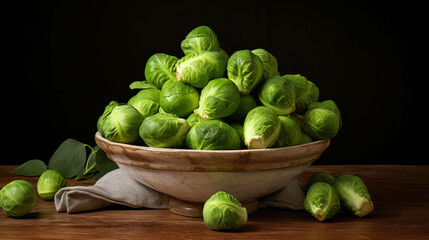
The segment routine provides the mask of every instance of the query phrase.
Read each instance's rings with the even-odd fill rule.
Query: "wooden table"
[[[207,228],[201,218],[189,218],[176,215],[167,210],[132,209],[118,206],[98,211],[74,214],[57,213],[53,202],[45,201],[39,198],[33,210],[26,218],[18,219],[8,217],[2,210],[0,214],[0,239],[318,239],[429,239],[429,166],[419,166],[365,165],[361,166],[351,165],[313,165],[299,178],[305,182],[313,172],[324,171],[332,173],[335,177],[347,172],[355,174],[363,178],[373,198],[375,209],[371,215],[363,218],[342,214],[336,216],[329,222],[319,222],[308,213],[304,211],[296,211],[277,209],[261,209],[250,215],[246,226],[234,233],[212,231]],[[36,186],[37,177],[23,177],[8,173],[17,166],[0,166],[0,187],[15,179],[21,179],[28,180]],[[68,179],[68,185],[92,185],[95,180],[76,181]]]

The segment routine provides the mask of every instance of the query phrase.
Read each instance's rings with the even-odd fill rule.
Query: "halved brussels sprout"
[[[234,122],[239,123],[243,123],[247,114],[249,111],[257,106],[257,102],[255,100],[252,96],[253,95],[243,95],[240,97],[240,101],[239,106],[237,109],[230,117]]]
[[[267,50],[260,48],[251,51],[251,52],[259,57],[263,65],[264,73],[263,79],[267,80],[266,79],[279,75],[277,59],[269,52]]]
[[[158,113],[145,118],[140,127],[139,131],[139,135],[147,145],[151,147],[164,148],[179,148],[183,146],[188,132],[190,128],[188,123],[185,119],[179,118],[171,114],[163,113]]]
[[[312,103],[317,102],[319,97],[319,90],[317,86],[312,82],[308,80],[303,76],[299,75],[301,74],[298,74],[294,75],[287,75],[281,76],[285,79],[289,80],[294,85],[296,92],[296,112],[300,114],[303,114],[307,110],[307,106]]]
[[[172,79],[176,79],[175,73],[177,68],[175,68],[176,64],[179,59],[177,57],[162,53],[156,53],[149,58],[146,64],[145,69],[145,77],[147,81],[151,84],[155,86],[159,89],[161,89],[162,85],[168,80]]]
[[[65,178],[58,171],[51,169],[49,169],[42,173],[38,180],[37,185],[37,191],[40,197],[45,200],[53,200],[55,195],[61,188],[66,187],[67,184]]]
[[[303,130],[309,136],[314,139],[328,139],[334,137],[338,132],[341,127],[342,123],[340,112],[337,106],[334,101],[330,100],[324,100],[326,101],[313,103],[309,105],[307,110],[304,116],[305,124]]]
[[[273,145],[277,140],[279,136],[281,129],[281,124],[279,119],[275,112],[271,109],[267,107],[263,106],[259,106],[249,111],[244,122],[243,129],[243,133],[245,141],[245,145],[250,149],[258,149],[267,148]]]
[[[31,211],[35,205],[37,198],[37,194],[31,183],[25,180],[14,180],[3,187],[0,191],[0,206],[7,215],[11,217],[21,217],[26,215],[31,212]]]
[[[181,48],[185,55],[192,53],[200,53],[206,51],[216,51],[220,50],[219,45],[218,39],[214,31],[210,27],[206,26],[200,26],[195,28],[190,32],[188,34],[185,39],[181,43]]]
[[[230,126],[226,123],[219,120],[208,120],[195,125],[191,128],[186,138],[187,146],[193,149],[200,150],[217,150],[240,149],[241,147],[241,141],[239,136],[235,129]]]
[[[191,53],[187,55],[180,59],[177,63],[176,76],[177,80],[190,84],[195,87],[200,88],[205,87],[210,80],[224,76],[227,59],[226,59],[224,54],[220,51],[206,51],[199,53]]]
[[[295,109],[295,104],[296,92],[294,86],[290,81],[279,76],[275,76],[270,78],[266,81],[263,84],[260,88],[258,96],[262,104],[274,110],[277,115],[287,115],[292,113]]]
[[[204,122],[204,120],[199,117],[194,113],[193,113],[189,115],[187,119],[188,123],[189,124],[191,128],[195,125],[199,123]]]
[[[278,116],[279,119],[281,124],[281,130],[278,138],[275,144],[276,147],[282,147],[298,145],[301,139],[302,134],[299,126],[294,120],[287,116]]]
[[[211,196],[205,203],[203,209],[203,218],[205,223],[211,230],[222,231],[234,231],[245,225],[247,221],[248,216],[246,208],[242,207],[241,203],[234,196],[223,191],[219,191]]]
[[[238,109],[240,102],[240,93],[237,88],[233,82],[226,78],[219,78],[210,81],[203,89],[201,92],[199,106],[194,112],[200,117],[204,120],[218,119],[230,116]]]
[[[127,104],[131,106],[132,106],[139,111],[144,118],[148,116],[152,115],[158,112],[159,111],[160,103],[160,90],[158,89],[147,89],[143,90],[140,90],[137,94],[130,98]]]
[[[183,82],[176,80],[169,80],[165,82],[161,90],[160,97],[160,104],[163,110],[168,113],[171,113],[179,117],[187,117],[191,113],[198,107],[199,101],[199,94],[197,90],[192,86]]]
[[[131,143],[137,141],[139,137],[139,128],[144,118],[140,112],[133,107],[129,105],[125,104],[120,104],[115,101],[111,101],[108,106],[106,106],[104,113],[100,117],[97,122],[97,128],[101,135],[107,139],[116,142],[127,143]]]
[[[239,90],[243,94],[247,94],[251,92],[258,84],[262,80],[264,72],[263,64],[259,57],[254,54],[249,50],[240,50],[233,53],[228,60],[227,67],[227,74],[229,79],[235,83]]]

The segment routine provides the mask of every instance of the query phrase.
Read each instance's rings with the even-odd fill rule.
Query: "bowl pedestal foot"
[[[194,202],[186,201],[172,197],[169,202],[169,210],[174,213],[180,215],[190,217],[203,217],[202,212],[204,204],[205,203],[199,202]],[[243,208],[244,206],[247,210],[248,214],[252,213],[257,211],[259,207],[257,199],[249,199],[251,200],[241,201]]]

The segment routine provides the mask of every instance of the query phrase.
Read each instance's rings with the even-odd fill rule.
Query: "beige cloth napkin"
[[[130,177],[119,168],[108,173],[101,178],[93,186],[75,186],[62,188],[56,194],[54,200],[57,212],[77,213],[97,210],[118,204],[134,208],[167,209],[168,207],[169,196],[152,189],[136,181]],[[298,180],[293,180],[289,185],[274,193],[259,199],[260,208],[265,208],[272,207],[296,210],[300,210],[304,209],[303,203],[304,201],[304,184]]]

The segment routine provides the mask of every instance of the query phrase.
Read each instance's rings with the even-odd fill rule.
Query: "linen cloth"
[[[102,176],[93,186],[73,186],[60,189],[56,194],[54,200],[57,212],[75,213],[99,210],[117,204],[127,206],[133,208],[168,209],[168,204],[170,196],[159,192],[133,179],[120,169],[116,169]],[[300,181],[295,179],[285,187],[274,193],[263,197],[259,199],[259,207],[264,208],[273,207],[285,209],[300,210],[304,209],[303,203],[305,197],[304,190],[304,184]]]

